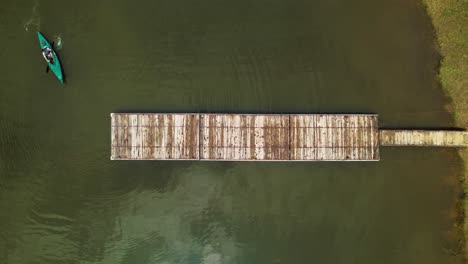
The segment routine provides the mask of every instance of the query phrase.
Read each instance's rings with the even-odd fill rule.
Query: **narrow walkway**
[[[440,131],[418,130],[380,130],[380,146],[425,146],[448,147],[468,147],[468,131]]]

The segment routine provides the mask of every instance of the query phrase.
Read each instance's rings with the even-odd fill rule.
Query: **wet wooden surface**
[[[428,146],[451,147],[468,147],[468,131],[440,131],[418,130],[380,130],[380,140],[382,146]]]

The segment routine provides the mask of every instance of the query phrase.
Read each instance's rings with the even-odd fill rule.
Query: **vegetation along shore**
[[[446,109],[454,114],[455,122],[455,126],[464,129],[468,128],[468,92],[466,76],[466,69],[468,53],[468,34],[466,24],[466,19],[468,16],[468,10],[466,1],[460,0],[423,0],[434,27],[437,40],[438,47],[442,57],[438,76],[441,84],[446,94],[451,100]],[[463,189],[461,197],[458,201],[458,208],[460,209],[456,216],[458,220],[455,229],[460,241],[460,250],[465,252],[465,259],[468,259],[466,238],[468,238],[468,223],[465,218],[468,214],[468,174],[468,148],[463,148],[459,150],[463,162],[464,168],[459,176],[460,185]]]

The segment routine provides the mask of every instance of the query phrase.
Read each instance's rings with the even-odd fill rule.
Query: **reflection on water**
[[[322,112],[379,113],[382,127],[419,127],[450,126],[451,120],[443,107],[446,102],[435,77],[437,59],[432,42],[432,29],[421,5],[415,1],[273,1],[145,1],[138,4],[128,1],[70,1],[64,6],[48,1],[6,1],[0,10],[0,33],[5,37],[1,54],[9,64],[3,64],[0,80],[0,259],[6,263],[299,263],[461,263],[460,249],[452,232],[457,179],[461,163],[453,149],[384,148],[381,162],[355,163],[157,162],[110,162],[110,113],[119,111],[138,112],[248,112],[277,113]],[[68,79],[67,85],[61,86],[54,77],[45,74],[33,26],[35,22],[57,46],[66,42],[59,54]]]

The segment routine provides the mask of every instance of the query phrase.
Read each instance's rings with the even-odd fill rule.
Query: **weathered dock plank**
[[[290,160],[379,160],[378,120],[376,115],[331,115],[290,115]]]
[[[200,159],[206,160],[289,160],[289,119],[287,115],[261,115],[239,114],[202,114],[200,117]]]
[[[135,160],[158,159],[172,159],[176,160],[195,159],[199,159],[199,143],[198,114],[111,114],[112,132],[112,146],[111,159],[118,160]]]
[[[468,131],[441,131],[419,130],[380,130],[380,144],[383,146],[418,146],[453,147],[468,147]]]

